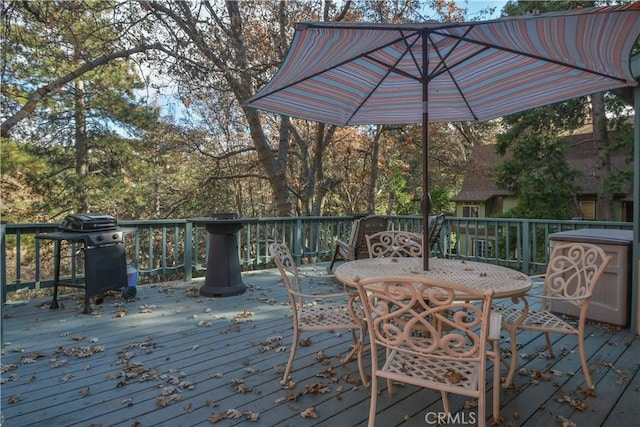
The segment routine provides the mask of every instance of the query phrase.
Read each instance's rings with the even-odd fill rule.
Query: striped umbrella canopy
[[[246,105],[284,115],[342,126],[357,125],[423,123],[423,225],[427,227],[430,208],[428,192],[428,122],[484,121],[544,105],[620,87],[637,85],[629,66],[631,51],[640,31],[640,2],[623,6],[579,9],[561,12],[474,22],[446,23],[435,22],[395,24],[311,22],[298,23],[289,51],[276,75]],[[428,269],[428,239],[424,239],[424,268]]]

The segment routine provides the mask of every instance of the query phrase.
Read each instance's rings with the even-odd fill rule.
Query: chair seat
[[[478,373],[479,363],[475,362],[441,360],[436,357],[447,355],[444,351],[434,351],[429,358],[425,358],[397,351],[393,351],[386,360],[383,368],[378,374],[379,376],[394,379],[396,375],[404,382],[412,382],[411,378],[415,379],[414,385],[425,387],[425,382],[436,388],[459,394],[478,396]],[[424,339],[425,347],[430,345],[432,340]],[[410,378],[406,377],[410,372]]]
[[[300,327],[305,330],[313,330],[315,329],[326,330],[328,326],[334,326],[337,328],[344,329],[349,327],[360,328],[362,324],[356,323],[347,305],[330,305],[332,306],[317,305],[313,306],[305,306],[298,309],[298,317],[300,321]]]
[[[578,334],[577,329],[554,314],[546,310],[529,310],[526,317],[519,326],[520,329],[524,329],[545,332],[555,332],[567,334]],[[511,307],[493,309],[502,315],[502,321],[504,326],[512,326],[519,320],[522,315],[522,310]]]

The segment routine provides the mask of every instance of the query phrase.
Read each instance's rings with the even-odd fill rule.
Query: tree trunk
[[[78,212],[89,212],[89,206],[87,190],[88,167],[88,148],[86,130],[86,108],[84,98],[84,85],[83,81],[78,79],[74,83],[75,88],[74,97],[75,138],[76,164],[76,182],[77,206]]]
[[[249,124],[251,136],[253,142],[260,161],[267,174],[270,185],[274,195],[275,203],[278,216],[288,217],[293,215],[293,206],[290,199],[288,190],[286,169],[282,169],[283,164],[277,160],[268,144],[256,110],[249,108],[244,108],[245,115]],[[288,126],[288,124],[282,124],[282,126]]]
[[[612,170],[610,157],[608,149],[610,144],[608,134],[604,103],[604,95],[603,92],[591,95],[592,103],[592,116],[594,143],[596,151],[596,159],[595,174],[599,181],[596,208],[596,220],[609,221],[614,220],[613,195],[606,189],[606,180],[610,175]]]
[[[384,126],[380,125],[376,129],[376,133],[372,142],[371,161],[371,178],[369,184],[367,202],[367,214],[375,213],[376,193],[376,189],[379,172],[378,164],[379,158],[379,143]]]

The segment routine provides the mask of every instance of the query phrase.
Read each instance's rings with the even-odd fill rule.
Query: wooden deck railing
[[[548,257],[549,235],[555,232],[586,228],[632,229],[632,223],[623,222],[567,221],[447,217],[440,237],[445,256],[500,264],[531,274],[542,271]],[[137,270],[141,283],[167,280],[190,280],[195,275],[203,275],[206,264],[208,236],[203,226],[191,223],[186,220],[154,220],[150,221],[120,221],[121,226],[136,228],[138,232],[126,235],[125,242],[128,261]],[[298,263],[327,261],[332,257],[336,239],[348,240],[353,219],[349,216],[319,217],[260,218],[257,222],[245,225],[240,232],[238,245],[241,265],[246,271],[273,267],[268,254],[268,245],[275,241],[287,241]],[[56,231],[60,224],[50,223],[28,224],[3,224],[1,226],[0,271],[3,304],[8,292],[49,287],[53,282],[53,242],[34,238],[37,234]],[[78,245],[67,244],[61,265],[61,276],[83,275]],[[390,216],[392,228],[417,232],[422,230],[421,216]]]

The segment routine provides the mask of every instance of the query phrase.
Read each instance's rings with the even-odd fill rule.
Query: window
[[[595,201],[579,201],[579,206],[582,214],[582,218],[586,219],[590,219],[592,220],[596,219],[595,211],[596,211],[595,205]]]
[[[490,241],[474,239],[473,245],[474,249],[474,256],[482,258],[491,257],[491,252],[492,246]]]
[[[469,205],[467,206],[463,206],[462,209],[462,217],[472,217],[477,218],[479,215],[479,210],[478,206],[473,206]]]

